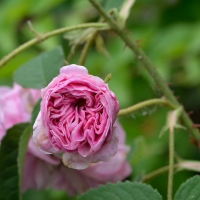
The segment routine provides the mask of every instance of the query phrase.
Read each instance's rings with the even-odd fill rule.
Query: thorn
[[[196,128],[200,128],[200,124],[193,124],[193,127]]]
[[[188,116],[192,115],[194,112],[195,111],[190,111],[186,114],[188,114]]]
[[[67,65],[71,64],[66,60],[64,60],[64,64]]]
[[[194,138],[192,138],[191,137],[190,142],[196,146],[200,149],[200,141],[198,141]]]
[[[30,20],[28,20],[27,23],[29,27],[29,28],[31,31],[32,32],[33,32],[36,37],[37,37],[39,42],[42,42],[43,40],[43,34],[40,33],[35,30]]]
[[[111,77],[111,73],[107,75],[104,81],[106,83],[108,83],[110,81]]]
[[[124,45],[123,50],[124,51],[126,49],[127,45]]]
[[[170,82],[166,84],[169,86],[174,85],[172,82]]]
[[[141,43],[145,40],[143,39],[138,39],[140,40],[136,40],[137,47],[141,47],[143,45]]]

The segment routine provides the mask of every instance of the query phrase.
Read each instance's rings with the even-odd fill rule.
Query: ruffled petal
[[[93,157],[92,162],[96,163],[97,162],[103,161],[105,162],[110,160],[110,158],[114,156],[117,152],[119,137],[118,131],[117,127],[113,127],[112,135],[111,136],[110,140],[105,142],[102,146],[100,150],[95,153]]]

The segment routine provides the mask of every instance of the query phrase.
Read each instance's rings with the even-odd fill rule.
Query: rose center
[[[81,107],[79,106],[85,106],[86,102],[86,100],[82,98],[81,98],[77,100],[75,104],[75,106]]]

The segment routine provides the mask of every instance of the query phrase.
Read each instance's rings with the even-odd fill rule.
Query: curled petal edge
[[[44,126],[43,128],[41,116],[41,112],[40,111],[33,126],[33,141],[40,151],[41,151],[46,154],[57,153],[57,152],[52,146],[50,143],[48,136],[46,136]]]
[[[70,168],[76,169],[79,170],[86,169],[90,164],[92,160],[92,155],[87,157],[84,157],[82,156],[78,153],[69,153],[67,152],[63,154],[62,159],[64,165]]]
[[[107,141],[102,145],[101,149],[94,154],[92,160],[92,162],[96,163],[101,161],[106,162],[110,160],[112,156],[113,157],[117,152],[118,148],[119,136],[118,129],[117,127],[113,127],[112,134],[112,135],[109,141]]]

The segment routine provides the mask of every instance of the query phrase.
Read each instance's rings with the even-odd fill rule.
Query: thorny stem
[[[140,60],[144,66],[148,73],[156,84],[160,89],[165,97],[171,102],[178,107],[181,106],[166,83],[161,76],[157,71],[156,68],[144,52],[137,44],[130,33],[129,32],[125,27],[122,27],[114,21],[114,19],[108,14],[106,12],[99,3],[95,0],[89,0],[93,6],[97,9],[101,16],[104,17],[110,26],[126,44],[136,56],[138,60]],[[193,135],[196,140],[200,140],[200,135],[198,129],[197,129],[193,127],[193,123],[185,111],[184,111],[182,115],[181,114],[181,119],[189,132]]]
[[[120,110],[118,114],[118,118],[119,117],[127,115],[132,114],[132,113],[142,109],[145,107],[151,106],[154,105],[161,105],[170,107],[171,109],[175,109],[176,107],[176,106],[172,104],[172,103],[165,99],[150,99],[152,100],[147,100],[143,102],[141,102],[137,104],[127,108],[123,109]]]
[[[43,34],[40,35],[40,38],[37,37],[37,36],[29,41],[23,44],[14,50],[9,54],[0,60],[0,68],[1,68],[9,61],[18,54],[23,51],[38,43],[39,43],[51,37],[67,32],[75,30],[83,29],[88,28],[98,28],[102,30],[106,30],[110,28],[109,27],[107,23],[85,23],[87,24],[83,24],[67,27],[66,27],[54,30],[50,32]]]

